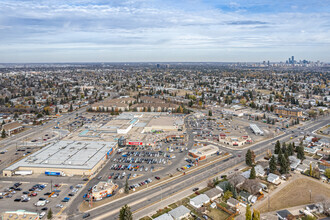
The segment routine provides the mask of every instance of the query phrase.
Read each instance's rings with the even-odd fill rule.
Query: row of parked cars
[[[155,164],[159,164],[164,163],[164,165],[167,161],[167,159],[161,158],[160,159],[154,158],[155,159],[147,158],[136,158],[131,157],[127,158],[122,158],[118,159],[116,158],[112,161],[116,162],[123,163],[140,163]]]
[[[139,187],[152,182],[152,181],[149,177],[148,179],[139,183],[129,186],[129,189],[132,190]]]

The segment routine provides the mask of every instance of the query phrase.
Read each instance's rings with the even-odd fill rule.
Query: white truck
[[[35,206],[40,207],[41,206],[45,206],[47,202],[46,203],[46,199],[45,201],[39,201],[35,203]]]
[[[33,171],[31,170],[18,170],[20,171],[15,171],[14,174],[17,175],[32,175]]]

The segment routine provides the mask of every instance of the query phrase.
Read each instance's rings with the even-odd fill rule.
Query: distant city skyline
[[[274,62],[285,61],[294,56],[294,60],[304,60],[330,62],[330,6],[329,1],[302,1],[294,0],[290,1],[232,0],[217,1],[209,0],[185,0],[179,1],[169,0],[165,1],[157,0],[116,0],[109,2],[104,0],[94,1],[90,0],[56,1],[50,1],[0,0],[0,63],[27,63],[84,62],[259,62],[266,61]]]

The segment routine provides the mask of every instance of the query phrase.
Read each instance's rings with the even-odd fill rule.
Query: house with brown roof
[[[139,103],[131,106],[130,109],[133,109],[133,111],[144,112],[150,111],[151,112],[163,112],[176,110],[179,106],[175,104],[167,103]]]
[[[22,123],[15,121],[17,122],[13,122],[3,125],[2,128],[6,132],[7,136],[9,136],[18,132],[22,130],[23,130],[23,128]]]

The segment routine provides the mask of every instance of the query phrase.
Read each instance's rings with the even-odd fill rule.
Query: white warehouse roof
[[[50,145],[38,151],[14,164],[4,170],[14,170],[20,167],[32,167],[36,168],[40,167],[45,168],[59,168],[82,169],[92,169],[100,160],[104,159],[105,155],[109,152],[112,147],[113,151],[117,144],[117,142],[105,142],[83,141],[69,141],[65,140]]]

